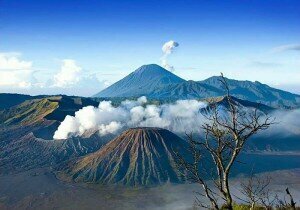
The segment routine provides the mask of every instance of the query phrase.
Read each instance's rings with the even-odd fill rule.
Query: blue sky
[[[123,77],[143,64],[155,63],[160,64],[163,55],[162,47],[165,42],[173,40],[180,44],[168,58],[168,63],[174,67],[174,73],[186,79],[201,80],[222,72],[229,78],[253,81],[257,80],[275,87],[295,92],[300,93],[300,2],[296,0],[292,1],[287,0],[219,1],[200,0],[196,1],[123,1],[57,1],[1,0],[0,5],[0,92],[13,92],[35,94],[49,94],[62,93],[88,96],[93,94]]]

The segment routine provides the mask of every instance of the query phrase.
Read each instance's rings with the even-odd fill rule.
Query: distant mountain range
[[[179,175],[174,164],[175,155],[174,151],[179,150],[188,157],[186,150],[187,144],[179,132],[175,134],[165,129],[157,128],[131,128],[119,135],[99,136],[97,130],[89,130],[81,136],[60,140],[53,140],[53,134],[68,114],[74,116],[75,112],[86,106],[99,106],[99,101],[110,99],[114,106],[118,106],[122,100],[134,98],[144,95],[148,97],[148,104],[160,104],[180,99],[190,99],[205,100],[209,106],[200,110],[200,112],[207,113],[210,109],[210,102],[214,102],[218,105],[224,107],[228,106],[228,101],[220,81],[220,77],[212,77],[206,80],[197,82],[193,81],[186,81],[157,65],[152,64],[143,66],[123,79],[99,93],[99,97],[91,98],[61,95],[53,96],[34,96],[14,94],[0,94],[0,173],[10,173],[45,167],[51,168],[61,178],[79,182],[84,182],[108,184],[120,184],[133,186],[138,185],[154,185],[169,182],[177,183],[184,182],[184,178]],[[243,110],[257,108],[264,113],[271,113],[279,108],[294,108],[299,107],[299,95],[294,94],[272,88],[258,82],[241,81],[226,79],[233,95],[233,102]],[[299,133],[292,134],[279,133],[270,137],[258,136],[247,145],[247,151],[261,152],[268,151],[299,151]],[[285,110],[287,114],[296,110]]]
[[[145,65],[139,68],[124,78],[98,93],[93,97],[108,98],[122,97],[120,98],[145,96],[152,99],[165,100],[190,99],[203,99],[213,97],[223,96],[226,94],[223,86],[218,76],[214,76],[202,81],[187,81],[179,77],[165,69],[155,64],[151,64],[149,65]],[[241,81],[229,79],[225,78],[228,84],[232,95],[240,99],[246,100],[263,104],[277,108],[295,108],[300,107],[300,95],[295,94],[273,88],[259,82]]]

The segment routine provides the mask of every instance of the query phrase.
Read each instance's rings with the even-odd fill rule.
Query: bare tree
[[[217,104],[217,102],[212,101],[206,114],[204,114],[206,121],[202,126],[204,137],[199,140],[195,140],[192,135],[187,135],[188,137],[190,147],[189,149],[192,155],[191,160],[188,160],[179,154],[177,152],[177,164],[179,171],[181,171],[188,180],[198,183],[202,186],[204,193],[198,193],[198,195],[208,198],[210,202],[210,206],[206,206],[201,200],[197,198],[200,207],[207,208],[220,209],[220,205],[216,199],[220,197],[224,202],[223,208],[231,210],[233,209],[233,200],[229,185],[229,177],[233,164],[237,162],[237,158],[243,149],[245,144],[249,138],[258,132],[267,129],[274,121],[256,108],[250,112],[245,110],[234,100],[230,94],[229,86],[222,73],[220,81],[222,83],[226,92],[226,96],[224,97],[226,104],[221,108]],[[215,187],[209,187],[207,180],[209,175],[213,180]],[[207,165],[206,153],[208,155],[213,163],[208,169]]]
[[[277,195],[275,195],[271,194],[269,186],[271,181],[271,177],[269,176],[258,176],[251,173],[251,176],[247,179],[246,180],[241,182],[241,189],[240,191],[244,198],[238,197],[238,199],[250,205],[250,210],[254,210],[257,205],[262,206],[266,209],[271,209],[275,202],[277,197]]]
[[[289,207],[294,210],[296,209],[296,203],[293,198],[293,197],[290,192],[288,188],[286,188],[286,192],[290,199]]]
[[[285,191],[289,199],[289,203],[287,200],[286,202],[286,197],[282,198],[284,199],[279,199],[277,196],[277,200],[276,209],[281,210],[287,209],[292,210],[300,209],[299,207],[296,207],[296,202],[295,202],[293,197],[288,188],[287,187]]]

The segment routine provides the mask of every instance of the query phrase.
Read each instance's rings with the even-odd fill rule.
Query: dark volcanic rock
[[[3,146],[0,152],[0,169],[1,173],[5,173],[22,171],[36,168],[49,167],[55,167],[63,162],[67,160],[85,155],[96,151],[108,141],[106,138],[102,138],[95,134],[90,136],[86,138],[78,137],[73,137],[68,139],[60,140],[46,140],[35,137],[33,133],[28,133],[30,134],[25,135],[7,145]]]

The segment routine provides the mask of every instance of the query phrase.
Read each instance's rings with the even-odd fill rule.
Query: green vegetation
[[[262,206],[258,206],[256,207],[255,207],[251,210],[267,210],[265,209],[270,210],[290,210],[293,208],[289,207],[285,207],[271,208],[272,207],[268,208]],[[233,206],[233,210],[247,210],[251,209],[251,206],[250,205],[240,204],[234,204]],[[300,210],[300,207],[297,207],[294,209],[299,210]]]
[[[42,119],[46,116],[54,111],[58,106],[58,102],[49,100],[51,98],[45,98],[41,99],[37,99],[31,100],[26,101],[19,105],[11,108],[7,110],[4,110],[0,112],[1,119],[0,120],[3,124],[8,125],[20,124],[21,125],[26,125],[34,123]]]
[[[65,118],[66,115],[74,115],[74,113],[83,107],[91,105],[96,107],[99,103],[89,98],[77,97],[73,97],[58,95],[60,96],[55,96],[43,97],[36,99],[27,100],[22,103],[0,111],[0,125],[4,126],[11,125],[16,125],[20,126],[29,125],[38,122],[42,122],[43,119],[61,121]]]

